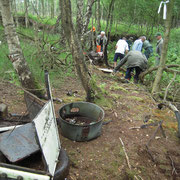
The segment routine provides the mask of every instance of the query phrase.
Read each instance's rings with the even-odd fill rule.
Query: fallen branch
[[[180,74],[180,71],[176,70],[170,69],[167,67],[163,69],[167,72]]]
[[[174,172],[177,176],[177,172],[173,161],[170,155],[168,156],[171,161],[172,169],[172,175],[174,175]]]
[[[36,41],[35,40],[34,38],[20,32],[17,32],[18,34],[32,41]]]
[[[154,71],[155,71],[160,67],[158,66],[154,67],[152,67],[143,72],[139,75],[140,80],[143,81],[144,81],[144,77],[148,74],[149,74]],[[180,67],[180,65],[174,64],[170,64],[172,65],[168,65],[164,67],[164,70],[167,72],[175,73],[176,72],[178,74],[180,74],[180,71],[169,69],[170,68],[176,67]]]
[[[125,153],[126,160],[129,168],[131,171],[131,166],[129,161],[129,157],[128,156],[123,142],[121,138],[119,136],[119,139],[122,145],[124,153]]]

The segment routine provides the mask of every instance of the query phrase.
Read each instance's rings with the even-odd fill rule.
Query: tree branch
[[[174,73],[174,77],[173,78],[168,85],[165,91],[164,100],[165,102],[166,100],[167,94],[169,89],[171,85],[175,80],[176,76],[176,73]]]
[[[160,67],[158,66],[154,67],[152,67],[148,69],[142,73],[141,73],[139,77],[141,80],[142,81],[144,81],[144,77],[148,74],[149,74],[154,71],[155,71]],[[171,68],[176,67],[180,67],[180,65],[176,64],[170,64],[172,65],[168,65],[163,69],[167,72],[168,72],[180,74],[180,71],[168,69]]]

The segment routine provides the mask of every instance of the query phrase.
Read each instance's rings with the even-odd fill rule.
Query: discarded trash
[[[101,132],[102,125],[102,121],[104,117],[104,111],[98,106],[92,103],[84,102],[77,102],[73,103],[67,104],[60,108],[59,112],[60,118],[60,122],[62,135],[72,140],[79,141],[85,141],[90,140],[99,136],[100,136]]]
[[[6,105],[2,103],[0,105],[0,119],[5,119],[8,115],[8,109],[7,105]]]
[[[112,69],[102,68],[97,68],[100,70],[106,73],[112,73],[114,71]]]
[[[64,150],[61,149],[59,137],[53,103],[49,82],[49,78],[50,77],[46,76],[46,82],[47,83],[49,101],[46,104],[34,96],[29,93],[25,91],[26,95],[25,97],[26,99],[27,109],[30,110],[30,116],[32,117],[36,116],[31,123],[26,124],[19,127],[8,127],[0,128],[0,131],[2,131],[13,128],[13,130],[0,134],[0,149],[7,159],[12,162],[16,162],[26,158],[30,156],[31,154],[41,150],[42,154],[45,171],[39,171],[35,169],[30,169],[18,166],[11,164],[6,164],[0,163],[0,175],[4,175],[5,179],[25,179],[32,180],[36,179],[43,180],[52,180],[63,179],[67,176],[68,170],[68,164],[69,160]]]
[[[52,105],[52,101],[49,101],[43,108],[36,118],[35,118],[33,122],[35,125],[36,131],[43,155],[45,159],[46,165],[50,174],[53,176],[55,172],[56,165],[58,161],[58,158],[61,147],[60,145],[59,136],[57,128],[56,121],[54,114]]]
[[[27,124],[22,126],[14,129],[13,131],[9,131],[1,134],[0,137],[0,148],[1,152],[5,155],[10,162],[16,162],[25,158],[38,151],[40,147],[39,146],[37,143],[35,135],[35,130],[31,122]]]
[[[12,126],[4,127],[0,127],[0,132],[5,132],[6,131],[13,130],[15,128],[21,127],[23,125],[19,125],[17,126]]]
[[[156,136],[155,139],[157,140],[161,138],[160,136]]]

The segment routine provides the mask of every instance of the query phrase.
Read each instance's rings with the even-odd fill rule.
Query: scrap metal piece
[[[28,123],[28,124],[22,126],[14,129],[13,131],[9,131],[1,134],[0,137],[0,148],[1,152],[5,155],[10,162],[16,162],[21,160],[40,150],[39,146],[36,140],[36,137],[35,130],[32,123]]]
[[[113,73],[113,70],[112,69],[102,68],[98,68],[98,70],[100,70],[106,73]]]
[[[21,127],[23,125],[19,125],[17,126],[12,126],[4,127],[0,127],[0,133],[3,132],[7,131],[12,130],[15,128]]]
[[[56,118],[54,110],[53,101],[50,85],[49,81],[49,77],[48,72],[45,72],[45,77],[46,87],[49,100],[50,99],[44,106],[41,111],[36,117],[33,121],[33,122],[35,126],[37,135],[43,156],[46,163],[47,169],[49,173],[50,173],[53,177],[55,172],[57,163],[58,163],[58,159],[61,148],[61,147],[58,130],[57,125]]]
[[[29,115],[29,116],[32,121],[37,115],[40,111],[44,105],[45,103],[40,99],[31,93],[27,91],[24,91],[24,97],[26,105]]]
[[[5,119],[8,115],[8,109],[7,105],[6,105],[2,103],[0,105],[0,119]]]

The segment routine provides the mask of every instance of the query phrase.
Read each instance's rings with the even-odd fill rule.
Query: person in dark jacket
[[[133,43],[133,37],[130,37],[126,42],[128,43],[129,51],[131,50],[131,47]]]
[[[140,73],[146,70],[147,68],[147,61],[148,63],[147,59],[144,54],[143,54],[139,51],[130,51],[119,63],[116,67],[115,66],[114,72],[117,72],[120,68],[122,66],[126,63],[127,63],[127,68],[126,72],[125,79],[130,80],[131,78],[131,74],[135,68],[135,73],[136,71],[134,78],[134,82],[137,83],[138,83]]]
[[[143,44],[143,47],[145,51],[144,52],[145,55],[148,60],[149,58],[153,52],[153,48],[151,44],[148,40],[145,40]]]

